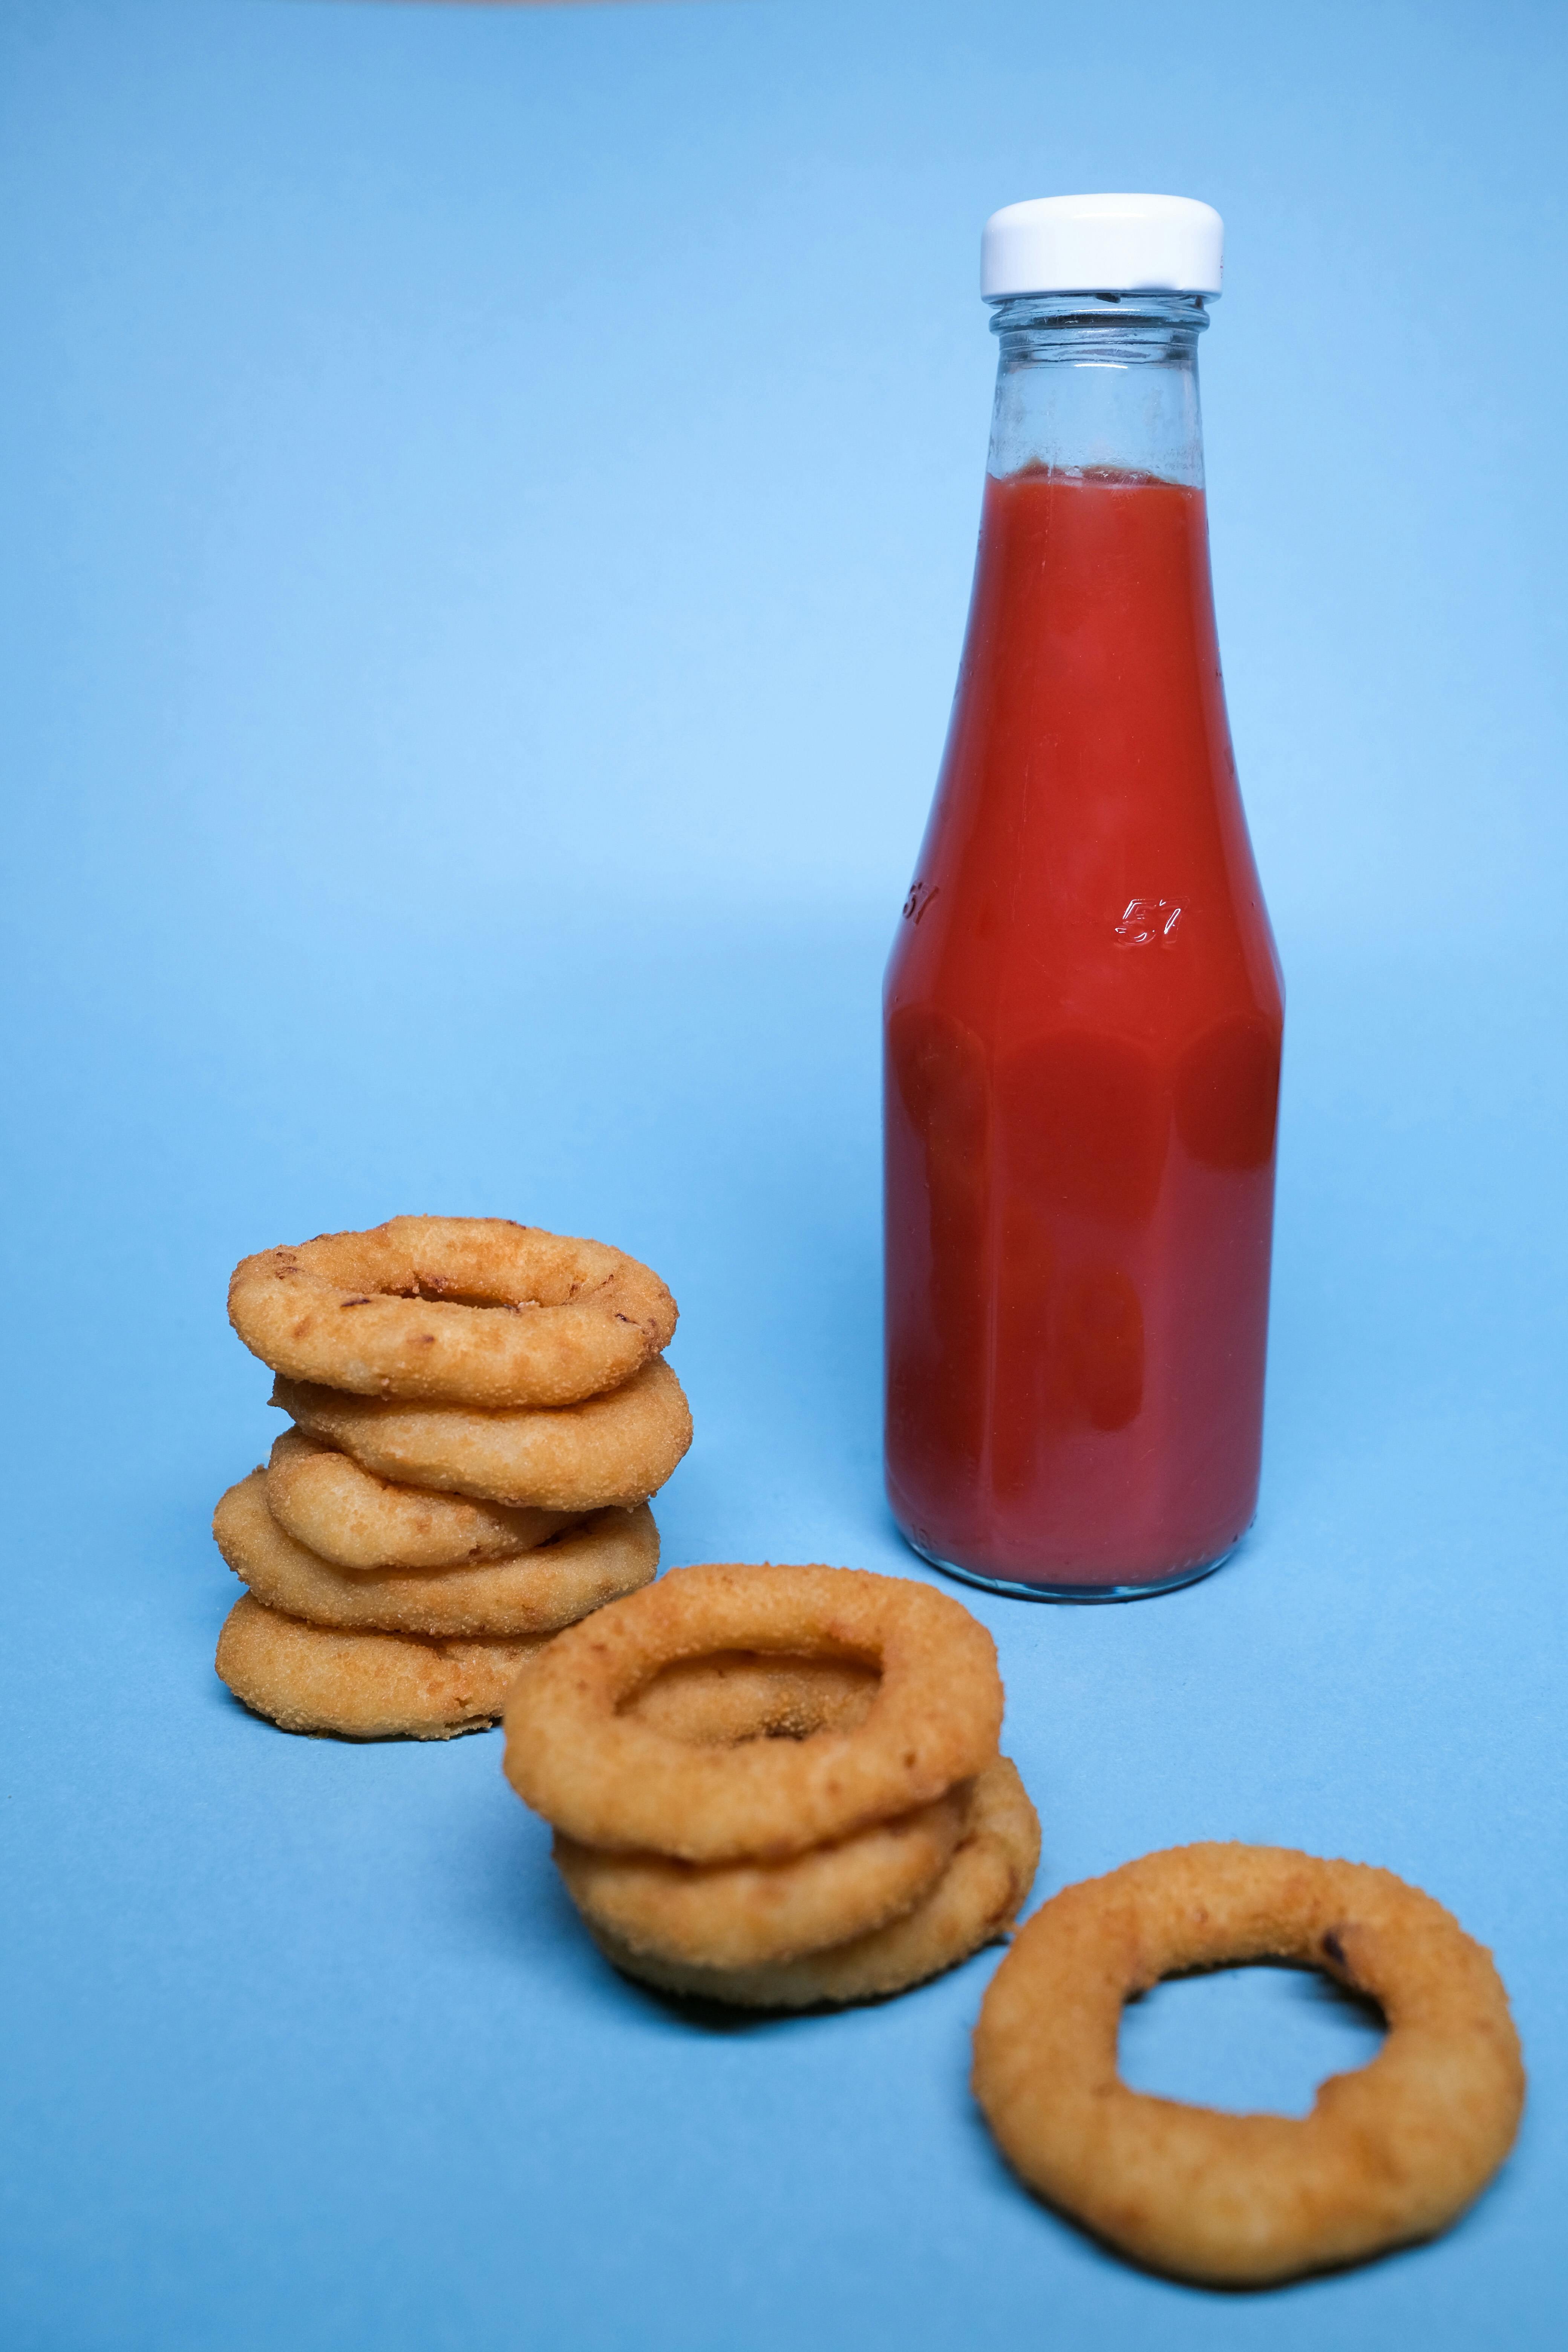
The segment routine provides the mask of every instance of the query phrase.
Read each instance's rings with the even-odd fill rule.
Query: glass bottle
[[[1252,1522],[1258,1485],[1282,1008],[1279,970],[1239,797],[1223,693],[1210,578],[1195,360],[1207,298],[1219,291],[1219,218],[1186,199],[1049,199],[998,214],[986,229],[985,285],[1001,355],[975,579],[949,737],[931,818],[889,961],[885,995],[887,1476],[891,1508],[909,1542],[937,1565],[984,1584],[1046,1598],[1124,1598],[1184,1584],[1217,1566]]]

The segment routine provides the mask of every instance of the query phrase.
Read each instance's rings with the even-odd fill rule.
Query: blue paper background
[[[2,2336],[17,2352],[956,2352],[994,2341],[1108,2347],[1509,2346],[1562,2340],[1566,2034],[1563,1928],[1563,129],[1568,22],[1557,6],[776,0],[520,12],[310,0],[9,0],[2,19],[8,1405]],[[1204,353],[1217,592],[1241,770],[1291,988],[1266,1488],[1262,1515],[1234,1567],[1185,1595],[1120,1611],[974,1601],[997,1633],[1010,1742],[1041,1809],[1041,1894],[1148,1848],[1239,1834],[1382,1862],[1430,1887],[1492,1947],[1516,1999],[1533,2097],[1498,2188],[1449,2238],[1356,2274],[1230,2299],[1149,2279],[1079,2240],[1006,2176],[965,2091],[966,2043],[991,1956],[904,2001],[835,2018],[712,2029],[642,1997],[598,1964],[556,1892],[540,1828],[499,1778],[499,1740],[360,1748],[287,1738],[241,1713],[210,1671],[232,1591],[205,1522],[274,1433],[222,1289],[243,1251],[405,1208],[510,1213],[605,1235],[657,1265],[683,1309],[674,1351],[699,1441],[658,1507],[669,1560],[819,1558],[922,1574],[879,1492],[877,981],[921,828],[955,669],[984,449],[993,352],[974,292],[977,233],[990,208],[1029,193],[1168,187],[1206,196],[1229,228],[1227,289]],[[1128,2069],[1152,2088],[1298,2108],[1365,2033],[1301,1980],[1263,1972],[1165,1990],[1129,2015]]]

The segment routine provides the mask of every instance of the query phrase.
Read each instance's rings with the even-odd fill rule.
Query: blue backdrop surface
[[[1043,6],[1018,0],[792,0],[521,11],[253,0],[10,0],[0,21],[5,452],[7,1572],[0,2336],[19,2352],[964,2351],[991,2340],[1096,2347],[1555,2346],[1568,2304],[1568,2031],[1563,2019],[1563,179],[1568,24],[1552,5]],[[1123,2269],[1031,2202],[1001,2168],[966,2094],[967,2038],[994,1955],[886,2008],[784,2022],[698,2022],[618,1980],[586,1947],[488,1736],[437,1747],[291,1740],[237,1709],[209,1664],[234,1585],[206,1535],[213,1500],[270,1442],[267,1377],[226,1328],[224,1281],[242,1252],[411,1208],[502,1213],[621,1242],[669,1278],[698,1443],[658,1505],[667,1559],[814,1558],[921,1575],[884,1514],[879,1477],[877,982],[938,759],[968,586],[993,363],[974,281],[980,221],[1021,194],[1110,185],[1202,194],[1228,219],[1227,292],[1203,354],[1217,589],[1237,752],[1291,989],[1264,1507],[1235,1566],[1183,1596],[1108,1612],[973,1601],[1000,1643],[1015,1754],[1045,1827],[1039,1895],[1164,1843],[1241,1835],[1384,1863],[1432,1890],[1498,1955],[1525,2035],[1532,2096],[1516,2157],[1479,2208],[1436,2246],[1266,2297],[1196,2294]],[[1307,1981],[1257,1970],[1159,1991],[1128,2016],[1128,2073],[1171,2094],[1303,2111],[1320,2075],[1365,2054],[1366,2029]]]

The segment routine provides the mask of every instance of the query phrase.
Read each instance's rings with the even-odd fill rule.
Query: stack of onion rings
[[[1013,1768],[996,1756],[1003,1698],[991,1637],[955,1600],[914,1581],[821,1567],[711,1565],[683,1570],[558,1637],[521,1679],[506,1711],[506,1771],[521,1796],[553,1823],[560,1871],[597,1942],[617,1967],[663,1989],[751,2007],[801,2008],[895,1992],[953,1965],[1004,1931],[1026,1895],[1038,1858],[1038,1826]]]
[[[275,1444],[269,1465],[230,1490],[218,1505],[214,1536],[247,1590],[219,1643],[218,1672],[244,1702],[286,1727],[363,1737],[437,1736],[497,1720],[509,1680],[554,1633],[652,1580],[659,1546],[647,1502],[688,1450],[692,1423],[679,1381],[660,1356],[676,1323],[675,1303],[657,1276],[619,1251],[494,1219],[398,1218],[368,1233],[331,1234],[242,1261],[230,1284],[230,1316],[242,1339],[278,1373],[275,1399],[299,1423]]]
[[[1522,2107],[1525,2075],[1505,1992],[1489,1957],[1436,1901],[1385,1871],[1277,1848],[1209,1843],[1153,1854],[1057,1895],[1023,1928],[989,1987],[974,2038],[973,2091],[1005,2154],[1030,2188],[1114,2247],[1147,2266],[1206,2284],[1257,2287],[1358,2261],[1442,2231],[1477,2197],[1510,2150]],[[1317,1969],[1380,2005],[1390,2030],[1369,2064],[1324,2082],[1307,2117],[1225,2113],[1132,2093],[1117,2072],[1118,2027],[1123,2001],[1168,1975],[1265,1959]]]
[[[997,1756],[972,1783],[965,1826],[946,1866],[911,1908],[880,1926],[804,1954],[724,1969],[685,1963],[631,1947],[589,1914],[589,1930],[612,1964],[664,1991],[741,2007],[784,2010],[845,2004],[887,1997],[928,1980],[1007,1934],[1038,1870],[1040,1844],[1038,1818],[1013,1763]]]

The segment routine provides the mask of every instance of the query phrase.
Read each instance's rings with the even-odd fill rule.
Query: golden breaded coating
[[[486,1410],[460,1405],[399,1402],[278,1378],[272,1399],[311,1435],[345,1453],[382,1479],[496,1503],[578,1513],[610,1507],[629,1507],[646,1500],[666,1482],[690,1445],[691,1416],[678,1378],[660,1358],[607,1394],[556,1409]]]
[[[1260,2286],[1364,2258],[1441,2231],[1476,2197],[1509,2152],[1521,2111],[1525,2076],[1505,1992],[1489,1957],[1434,1899],[1383,1870],[1272,1847],[1211,1843],[1157,1853],[1057,1895],[1024,1927],[989,1987],[974,2038],[973,2091],[1005,2156],[1030,2188],[1136,2262],[1208,2284]],[[1222,2112],[1131,2092],[1118,2074],[1118,2029],[1124,2000],[1173,1973],[1268,1959],[1318,1969],[1381,2006],[1390,2031],[1371,2063],[1325,2081],[1307,2117]]]
[[[574,1903],[593,1927],[630,1950],[672,1962],[736,1969],[790,1960],[868,1933],[908,1913],[931,1890],[951,1859],[969,1818],[970,1786],[966,1782],[926,1806],[784,1861],[694,1864],[653,1853],[607,1853],[556,1833],[553,1856]]]
[[[574,1522],[574,1514],[477,1502],[453,1495],[397,1485],[376,1476],[344,1454],[292,1427],[274,1441],[266,1472],[268,1507],[278,1524],[300,1545],[340,1568],[353,1570],[437,1569],[511,1558],[543,1544]]]
[[[430,1570],[343,1570],[310,1553],[278,1527],[268,1508],[264,1474],[256,1472],[225,1494],[214,1517],[214,1537],[227,1563],[264,1605],[311,1623],[353,1630],[404,1632],[444,1639],[551,1633],[652,1580],[658,1567],[658,1535],[648,1507],[595,1513],[547,1545],[502,1561]]]
[[[401,1216],[369,1231],[325,1234],[299,1245],[269,1249],[242,1261],[230,1280],[228,1314],[242,1341],[265,1362],[290,1379],[373,1396],[501,1409],[564,1405],[618,1386],[660,1353],[674,1333],[678,1309],[665,1285],[645,1265],[605,1244],[556,1235],[504,1219]]]
[[[566,1633],[530,1682],[527,1705],[508,1717],[505,1769],[522,1800],[578,1843],[611,1850],[648,1850],[700,1864],[783,1859],[928,1804],[980,1770],[995,1755],[1004,1700],[992,1637],[962,1604],[924,1583],[829,1567],[715,1564],[683,1569]],[[723,1749],[671,1738],[627,1708],[637,1691],[675,1663],[738,1650],[850,1662],[879,1670],[879,1686],[862,1722],[801,1738],[757,1738]]]
[[[220,1634],[216,1663],[220,1677],[246,1706],[287,1730],[365,1739],[396,1738],[443,1738],[489,1726],[498,1719],[518,1675],[552,1636],[504,1640],[435,1641],[410,1635],[344,1632],[313,1626],[266,1608],[247,1593],[236,1603]]]
[[[951,1969],[1006,1932],[1026,1896],[1039,1862],[1039,1827],[1034,1809],[1012,1762],[998,1757],[974,1780],[964,1835],[929,1893],[901,1917],[869,1934],[778,1964],[731,1969],[675,1963],[632,1948],[589,1921],[590,1930],[607,1958],[621,1970],[662,1990],[744,2008],[794,2010],[868,2000],[902,1992]]]

